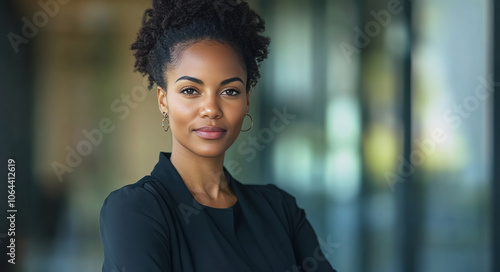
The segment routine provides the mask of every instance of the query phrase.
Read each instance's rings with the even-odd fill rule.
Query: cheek
[[[190,122],[196,115],[196,111],[194,106],[188,103],[188,101],[180,99],[176,99],[173,95],[172,97],[168,97],[170,124],[174,133],[176,128],[188,126]]]
[[[245,103],[241,103],[241,105],[235,105],[232,107],[231,108],[230,112],[228,112],[227,117],[233,124],[241,125],[243,123],[246,113],[246,105]]]

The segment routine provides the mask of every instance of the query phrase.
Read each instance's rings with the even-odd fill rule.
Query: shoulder
[[[101,217],[105,216],[108,214],[115,214],[127,213],[140,210],[141,212],[154,211],[159,205],[157,199],[156,192],[153,188],[152,184],[158,181],[151,176],[145,176],[135,183],[124,186],[110,193],[105,200],[101,209]]]
[[[162,213],[162,207],[154,190],[149,189],[156,180],[147,176],[133,184],[127,185],[109,194],[101,209],[99,230],[104,253],[103,271],[115,271],[119,268],[127,267],[127,271],[161,271],[170,266],[169,259],[170,242],[169,225]]]
[[[102,236],[110,237],[111,236],[117,236],[137,235],[138,232],[155,230],[158,233],[167,233],[168,226],[162,205],[152,183],[159,182],[152,177],[146,176],[134,184],[127,185],[110,193],[103,203],[100,213],[100,228]]]

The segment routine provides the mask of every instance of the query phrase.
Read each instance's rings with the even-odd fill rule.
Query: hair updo
[[[260,77],[259,67],[261,62],[267,58],[270,39],[261,35],[265,28],[265,24],[261,17],[252,10],[246,2],[234,0],[153,0],[153,7],[146,10],[142,20],[142,25],[137,35],[136,41],[130,47],[134,52],[135,59],[134,70],[140,72],[143,76],[147,74],[151,89],[154,83],[166,90],[165,71],[173,67],[183,49],[192,44],[202,40],[212,40],[229,44],[239,55],[245,66],[247,74],[247,91],[254,87]]]

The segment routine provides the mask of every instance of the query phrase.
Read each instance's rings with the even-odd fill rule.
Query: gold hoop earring
[[[168,132],[169,128],[170,128],[169,121],[169,119],[167,118],[169,118],[167,113],[163,113],[164,117],[164,119],[162,121],[162,126],[164,130],[164,132]],[[165,125],[165,121],[167,121],[168,123],[169,124]]]
[[[246,116],[248,116],[250,118],[251,122],[251,124],[249,128],[245,130],[241,130],[241,132],[247,132],[251,130],[253,126],[254,122],[253,124],[253,119],[247,112]]]

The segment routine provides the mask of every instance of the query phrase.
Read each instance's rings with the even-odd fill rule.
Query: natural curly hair
[[[247,92],[255,86],[260,76],[259,67],[261,62],[267,58],[270,39],[261,35],[265,29],[265,24],[262,18],[252,10],[246,2],[234,0],[153,0],[153,7],[146,10],[142,20],[142,25],[137,35],[137,39],[130,47],[136,59],[133,70],[148,76],[150,84],[148,88],[152,88],[154,83],[166,90],[165,71],[173,67],[183,49],[192,44],[202,40],[213,40],[231,45],[243,60],[247,73]]]

